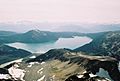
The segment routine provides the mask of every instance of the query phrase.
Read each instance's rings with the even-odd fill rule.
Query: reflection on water
[[[79,37],[77,36],[73,38],[59,38],[59,40],[53,42],[41,43],[35,43],[37,44],[33,43],[29,44],[31,43],[20,43],[16,42],[18,43],[14,43],[6,44],[13,47],[24,49],[32,52],[38,52],[42,53],[46,52],[51,49],[58,48],[67,48],[74,49],[81,46],[91,42],[93,40],[91,38],[85,37]]]

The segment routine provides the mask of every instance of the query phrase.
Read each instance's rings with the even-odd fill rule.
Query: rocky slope
[[[77,51],[81,51],[89,53],[91,53],[91,55],[100,55],[111,56],[117,58],[119,61],[120,59],[120,31],[117,31],[113,32],[105,32],[101,33],[94,35],[96,34],[92,35],[88,35],[93,38],[93,41],[90,43],[76,49],[74,50]]]
[[[75,52],[71,50],[67,49],[52,49],[46,53],[38,56],[39,57],[26,59],[27,60],[26,62],[18,63],[17,63],[18,65],[13,64],[15,63],[9,65],[3,68],[7,69],[6,71],[6,75],[9,71],[9,75],[11,75],[16,75],[12,77],[12,79],[10,77],[10,80],[20,79],[18,80],[32,81],[34,80],[37,81],[41,80],[46,81],[44,80],[51,81],[58,81],[56,80],[63,81],[112,81],[105,77],[97,76],[96,73],[100,73],[99,72],[101,68],[108,72],[108,75],[115,81],[119,81],[120,73],[118,69],[118,60],[114,58],[107,56],[92,56],[85,54],[87,53],[79,52]],[[20,75],[24,75],[24,76],[17,78],[17,74],[19,73],[15,73],[17,71],[19,71]],[[11,70],[14,71],[15,71],[14,74],[13,73],[11,74]],[[0,70],[1,73],[0,74],[2,73],[2,70]],[[2,75],[0,75],[0,76],[4,76]],[[19,65],[19,67],[17,66]],[[37,76],[34,76],[35,75]]]
[[[71,50],[65,49],[55,49],[51,50],[46,53],[41,55],[34,59],[32,59],[26,62],[37,62],[35,61],[39,62],[51,60],[53,60],[57,59],[63,62],[69,61],[69,64],[74,63],[76,63],[81,66],[85,68],[87,72],[89,72],[93,74],[97,74],[95,73],[99,72],[99,69],[102,68],[108,72],[110,77],[115,81],[119,81],[120,73],[118,69],[118,61],[114,58],[107,56],[93,56],[85,55],[84,53],[78,52],[72,52]]]
[[[108,79],[103,77],[99,77],[99,76],[87,73],[83,73],[85,74],[75,75],[73,75],[66,79],[65,81],[112,81]]]

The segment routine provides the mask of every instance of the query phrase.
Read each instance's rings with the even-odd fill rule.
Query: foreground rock
[[[96,75],[94,75],[89,73],[86,73],[78,75],[73,75],[71,76],[67,79],[64,81],[112,81],[108,79],[102,77],[102,78]]]
[[[65,63],[65,64],[64,68],[60,70],[62,71],[64,70],[66,72],[66,66],[69,67],[66,65],[76,64],[76,67],[70,68],[67,71],[69,71],[73,69],[74,68],[78,67],[82,67],[82,69],[76,71],[80,71],[81,73],[78,72],[75,73],[80,75],[74,75],[75,70],[74,71],[68,75],[65,75],[65,77],[62,81],[93,81],[110,81],[105,78],[100,76],[96,76],[96,72],[97,74],[101,68],[108,72],[109,76],[115,81],[119,81],[120,73],[118,69],[118,61],[114,58],[107,56],[93,56],[85,55],[84,53],[80,52],[72,52],[71,50],[65,49],[54,49],[52,50],[51,50],[46,53],[39,56],[35,58],[30,58],[32,59],[26,62],[30,62],[25,64],[27,64],[26,67],[32,70],[36,68],[36,67],[39,69],[35,71],[31,71],[31,74],[34,73],[37,75],[36,73],[38,73],[42,70],[44,69],[45,72],[41,72],[46,74],[40,75],[37,76],[41,76],[41,78],[37,78],[35,79],[40,80],[44,78],[44,75],[47,77],[49,76],[49,72],[48,70],[45,70],[50,68],[48,63],[48,66],[46,66],[46,63],[49,61],[57,60],[61,62],[61,63]],[[18,81],[24,81],[24,79],[25,71],[21,69],[19,69],[19,64],[14,63],[4,67],[7,69],[6,74],[8,74],[12,77],[10,79],[12,79]],[[61,71],[56,67],[55,68],[51,67],[53,69],[49,71],[52,71],[57,72]],[[33,75],[32,75],[26,78],[34,77]],[[41,68],[38,68],[38,67],[34,65],[36,64]],[[30,81],[30,79],[28,80],[25,79],[26,81]],[[44,67],[40,67],[43,65],[45,65]],[[82,72],[82,71],[86,71],[87,72],[83,72],[81,75]],[[56,76],[58,74],[52,74]],[[69,77],[68,80],[66,77]],[[26,73],[28,72],[26,69]],[[4,78],[4,79],[9,80],[5,78]],[[51,62],[54,63],[56,62]],[[63,72],[62,75],[64,74]],[[68,62],[66,63],[64,62]],[[74,76],[71,76],[72,75]]]
[[[120,78],[120,73],[118,69],[118,67],[119,61],[117,59],[107,56],[93,56],[85,55],[84,53],[78,52],[72,52],[71,50],[65,49],[55,49],[51,50],[46,53],[41,55],[34,59],[28,61],[28,62],[32,62],[35,61],[39,62],[55,59],[57,59],[64,62],[67,61],[69,61],[69,63],[76,63],[81,66],[85,68],[87,72],[91,72],[93,74],[97,74],[95,73],[99,72],[100,68],[101,68],[108,72],[109,76],[115,81],[120,81],[119,76]]]

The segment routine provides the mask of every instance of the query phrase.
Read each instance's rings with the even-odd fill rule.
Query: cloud
[[[90,22],[103,23],[120,22],[120,0],[0,0],[0,21],[14,21],[25,20],[40,21],[57,22]]]

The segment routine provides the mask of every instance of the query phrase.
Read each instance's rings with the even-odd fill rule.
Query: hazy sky
[[[40,21],[45,22],[43,21],[52,22],[85,22],[92,23],[90,22],[99,23],[111,23],[116,22],[120,23],[120,0],[0,0],[0,22],[16,21],[29,20],[36,21]]]

